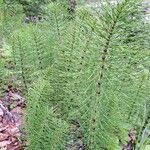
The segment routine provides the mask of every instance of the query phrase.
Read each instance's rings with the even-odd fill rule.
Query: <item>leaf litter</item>
[[[24,144],[25,142],[21,139],[22,137],[24,120],[23,117],[24,116],[25,100],[22,95],[18,92],[13,90],[11,86],[8,86],[8,88],[5,92],[5,94],[4,98],[0,99],[0,149],[5,150],[21,150],[25,149],[23,148],[25,144]]]

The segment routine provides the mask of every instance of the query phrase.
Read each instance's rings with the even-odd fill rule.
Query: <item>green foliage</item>
[[[22,11],[22,7],[19,5],[18,4],[14,5],[10,5],[1,1],[0,4],[0,31],[1,37],[5,39],[6,38],[10,38],[10,34],[21,27],[22,25],[24,13],[23,15]]]
[[[62,120],[55,112],[55,108],[50,105],[49,100],[49,94],[52,90],[50,85],[48,85],[47,81],[42,79],[38,79],[38,85],[36,82],[34,90],[33,88],[29,89],[27,106],[27,137],[29,144],[28,149],[32,150],[37,149],[49,149],[53,150],[60,149],[64,149],[64,142],[68,128],[69,127],[66,121]]]
[[[50,0],[12,0],[14,1],[10,0],[5,0],[5,4],[12,6],[16,6],[14,5],[19,4],[23,7],[23,10],[25,14],[27,17],[30,16],[38,16],[42,14],[43,12],[44,14],[44,9],[43,11],[44,7],[42,7],[50,2]]]
[[[26,125],[27,139],[29,144],[28,149],[60,150],[66,149],[70,132],[70,128],[73,122],[77,122],[79,125],[78,129],[87,150],[105,150],[103,149],[113,150],[121,149],[121,147],[126,141],[128,130],[135,127],[139,131],[137,145],[142,141],[141,136],[145,128],[148,127],[149,115],[149,111],[144,107],[149,105],[150,77],[150,69],[149,32],[150,26],[142,21],[140,11],[141,13],[140,1],[134,0],[124,0],[114,5],[106,2],[102,7],[100,13],[90,10],[90,8],[78,8],[75,18],[69,21],[67,11],[61,3],[57,2],[52,2],[47,6],[48,12],[48,20],[34,24],[28,24],[16,22],[17,27],[13,27],[9,36],[4,34],[7,42],[11,45],[12,55],[11,55],[15,65],[14,71],[20,79],[26,90],[27,103],[26,120]],[[3,31],[9,29],[5,25],[7,21],[3,20]],[[11,19],[7,13],[8,20],[14,21],[16,19]],[[78,132],[73,134],[77,136]]]

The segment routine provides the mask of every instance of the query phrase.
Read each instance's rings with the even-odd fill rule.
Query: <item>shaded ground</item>
[[[12,88],[8,87],[8,88],[5,92],[5,97],[2,99],[0,99],[0,148],[2,148],[4,150],[23,150],[24,144],[22,135],[23,131],[23,119],[25,103],[24,99],[19,93],[14,91]]]

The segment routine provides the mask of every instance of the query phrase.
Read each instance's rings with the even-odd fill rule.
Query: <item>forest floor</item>
[[[23,134],[23,129],[24,121],[23,117],[25,113],[24,109],[25,107],[25,99],[20,95],[18,91],[15,91],[12,87],[8,87],[8,88],[5,92],[5,96],[4,98],[0,100],[0,147],[4,149],[2,150],[21,150],[23,147],[24,143],[22,138]]]
[[[8,80],[3,82],[7,85],[5,85],[5,88],[1,89],[2,95],[0,98],[0,148],[3,150],[22,150],[25,144],[23,135],[24,136],[26,134],[22,133],[25,131],[23,129],[24,127],[25,106],[25,99],[20,89],[18,87],[18,89],[13,87],[13,84],[11,84],[11,80],[15,80],[10,76],[6,79],[1,79],[4,80]],[[0,50],[0,59],[3,59],[5,64],[5,70],[6,68],[9,73],[10,69],[11,71],[12,65],[10,66],[11,61],[10,61],[8,55],[7,57],[3,50]]]

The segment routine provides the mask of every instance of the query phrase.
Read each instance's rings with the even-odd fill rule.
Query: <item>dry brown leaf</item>
[[[5,140],[9,137],[9,135],[5,133],[0,133],[0,142],[1,142]]]
[[[17,93],[13,92],[9,90],[8,91],[7,95],[4,100],[0,100],[0,149],[5,150],[21,150],[22,144],[20,140],[19,140],[21,136],[21,133],[20,129],[23,123],[23,119],[24,111],[22,106],[24,105],[24,98],[23,98]],[[10,107],[11,105],[14,107]],[[9,109],[8,108],[9,106]],[[11,111],[10,109],[11,108]]]

